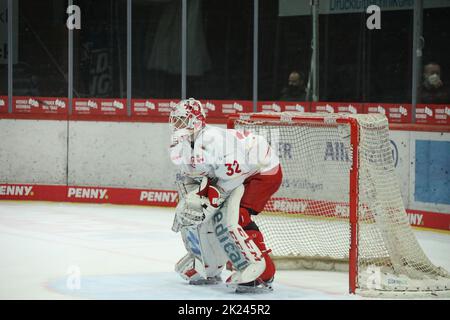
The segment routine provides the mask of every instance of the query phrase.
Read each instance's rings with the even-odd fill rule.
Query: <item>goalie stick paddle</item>
[[[179,200],[184,199],[187,193],[187,190],[183,182],[179,181],[176,181],[177,189],[178,187]],[[175,214],[174,218],[173,223],[171,230],[175,232],[179,232],[182,226],[178,221],[178,220]]]

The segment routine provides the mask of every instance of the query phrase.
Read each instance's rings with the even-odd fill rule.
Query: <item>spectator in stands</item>
[[[289,76],[288,81],[288,86],[283,88],[281,92],[280,101],[305,101],[306,92],[305,87],[305,79],[304,75],[300,72],[296,71],[292,71]]]
[[[444,84],[441,78],[441,68],[439,64],[431,62],[424,66],[423,73],[423,81],[419,89],[418,97],[419,103],[429,104],[433,104],[450,103],[450,98],[449,87]]]

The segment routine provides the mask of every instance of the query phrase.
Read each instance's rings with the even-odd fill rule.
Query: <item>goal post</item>
[[[394,169],[387,118],[380,114],[341,114],[283,112],[279,113],[249,113],[229,116],[227,127],[246,131],[265,136],[279,156],[283,173],[283,184],[255,220],[262,231],[278,268],[288,267],[347,271],[349,276],[349,292],[365,295],[450,294],[450,276],[447,271],[432,264],[421,248],[408,221]]]

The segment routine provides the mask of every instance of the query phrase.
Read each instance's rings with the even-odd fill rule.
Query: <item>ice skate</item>
[[[191,285],[197,285],[201,286],[208,285],[215,285],[223,282],[220,276],[218,275],[214,277],[202,278],[203,279],[190,280],[189,283]]]
[[[269,279],[271,280],[265,281],[258,279],[247,283],[239,284],[235,285],[235,292],[239,294],[257,294],[268,293],[273,292],[273,286],[272,288],[273,278]]]

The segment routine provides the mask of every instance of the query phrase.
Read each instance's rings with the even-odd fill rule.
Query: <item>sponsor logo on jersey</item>
[[[68,189],[68,191],[67,197],[70,198],[94,199],[108,199],[109,197],[107,194],[107,189],[87,188],[72,188],[72,187]]]
[[[196,167],[195,162],[195,157],[193,156],[191,156],[190,160],[190,164],[194,169]]]
[[[33,188],[32,186],[18,186],[4,185],[0,185],[0,195],[9,196],[32,196],[34,195]]]
[[[139,200],[142,201],[155,202],[155,201],[159,202],[163,202],[172,203],[176,202],[178,197],[178,193],[176,192],[168,192],[160,191],[162,192],[154,191],[141,191],[140,198]]]

